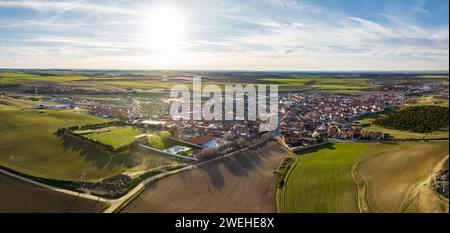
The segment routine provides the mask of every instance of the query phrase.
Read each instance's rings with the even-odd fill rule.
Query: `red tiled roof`
[[[209,132],[205,135],[194,137],[191,139],[191,143],[197,144],[199,145],[205,143],[213,138],[213,133],[211,132]]]

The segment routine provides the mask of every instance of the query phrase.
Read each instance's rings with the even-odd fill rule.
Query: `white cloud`
[[[15,27],[39,29],[44,31],[21,33],[19,37],[8,38],[0,36],[0,65],[5,66],[23,66],[33,64],[46,67],[95,68],[118,67],[122,68],[175,69],[254,69],[299,70],[368,70],[448,69],[449,43],[449,26],[442,28],[424,28],[409,20],[383,13],[379,14],[390,22],[385,24],[345,14],[325,11],[318,7],[297,1],[289,0],[258,0],[257,5],[262,2],[283,11],[292,11],[320,13],[317,17],[301,14],[285,14],[256,16],[245,12],[252,8],[239,7],[209,11],[213,6],[188,6],[186,14],[193,17],[190,33],[182,43],[182,56],[162,62],[162,55],[146,47],[142,40],[142,17],[148,11],[140,4],[112,1],[103,4],[96,1],[0,1],[0,7],[17,7],[31,9],[38,11],[55,11],[61,13],[55,18],[33,19],[22,21],[4,21],[0,23],[2,30]],[[99,18],[88,17],[75,21],[66,19],[63,14],[68,11],[78,11],[82,15],[101,14]],[[209,16],[201,20],[193,16]],[[56,33],[47,33],[53,29]],[[421,14],[427,14],[416,9]]]
[[[258,0],[269,4],[273,6],[278,7],[284,9],[299,11],[303,11],[316,14],[320,14],[322,11],[320,8],[313,5],[309,4],[304,1],[288,0]]]
[[[91,1],[85,1],[81,0],[77,1],[48,1],[34,0],[24,1],[26,0],[19,1],[8,0],[4,1],[0,1],[0,8],[24,8],[39,11],[68,11],[73,10],[94,13],[112,13],[129,14],[133,14],[133,11],[126,10],[125,8],[113,5],[113,1],[108,2],[108,4],[97,4]]]

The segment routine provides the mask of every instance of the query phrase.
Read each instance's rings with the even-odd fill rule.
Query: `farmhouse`
[[[213,137],[214,136],[212,132],[208,132],[207,134],[194,137],[191,139],[191,143],[199,145],[203,144],[211,140]]]

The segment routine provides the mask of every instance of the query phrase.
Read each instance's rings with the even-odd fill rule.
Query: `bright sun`
[[[144,40],[146,47],[156,51],[163,54],[172,54],[172,56],[180,51],[186,30],[186,26],[185,19],[181,13],[175,8],[170,6],[167,6],[152,10],[147,13],[146,17],[143,22]]]

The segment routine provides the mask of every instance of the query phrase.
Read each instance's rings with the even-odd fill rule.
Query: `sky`
[[[23,1],[0,0],[0,68],[68,68],[91,69],[171,69],[194,70],[274,70],[297,71],[375,71],[408,70],[449,70],[449,0],[237,0],[169,0],[141,1],[137,0]]]

